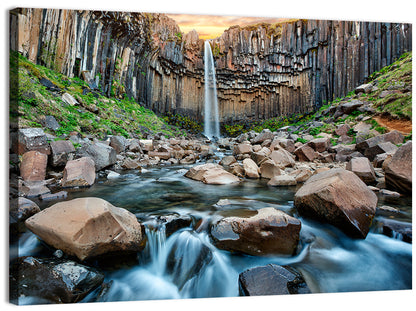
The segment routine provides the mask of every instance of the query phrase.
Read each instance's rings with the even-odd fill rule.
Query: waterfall
[[[216,82],[214,62],[213,56],[210,44],[208,41],[205,41],[204,62],[204,71],[205,87],[204,110],[204,134],[210,139],[214,137],[219,138],[220,136],[219,123],[219,116],[217,95]]]

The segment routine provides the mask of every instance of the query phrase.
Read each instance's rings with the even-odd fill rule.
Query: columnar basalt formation
[[[363,82],[372,73],[391,63],[412,46],[412,28],[411,24],[337,21],[298,20],[272,25],[259,25],[242,28],[238,26],[231,27],[218,38],[211,41],[216,64],[220,117],[221,122],[259,119],[312,111],[323,103],[345,95]],[[203,42],[195,31],[183,35],[175,22],[163,14],[107,12],[45,9],[19,9],[11,11],[11,47],[35,62],[55,69],[69,76],[82,76],[85,71],[89,71],[103,92],[108,95],[133,97],[140,103],[160,113],[182,113],[202,121],[204,94],[203,54]]]

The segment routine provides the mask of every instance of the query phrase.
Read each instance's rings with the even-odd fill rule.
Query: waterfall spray
[[[214,61],[212,52],[210,44],[208,41],[205,41],[204,60],[204,73],[205,85],[204,118],[204,135],[211,139],[214,137],[220,137],[219,122],[218,102],[217,97],[216,81],[215,72]]]

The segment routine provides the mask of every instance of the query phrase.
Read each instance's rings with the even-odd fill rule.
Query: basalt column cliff
[[[310,111],[324,102],[345,95],[372,73],[391,63],[404,52],[411,50],[412,42],[412,28],[410,24],[337,21],[298,20],[274,25],[259,25],[242,28],[236,26],[229,29],[220,37],[210,41],[216,63],[220,120],[224,122],[252,119],[259,119]],[[45,9],[16,9],[11,12],[11,48],[20,52],[34,62],[53,68],[69,76],[81,76],[87,72],[95,79],[100,90],[108,95],[135,97],[137,101],[157,112],[184,113],[199,120],[203,120],[204,89],[203,42],[195,31],[183,35],[174,21],[163,14],[107,12]]]

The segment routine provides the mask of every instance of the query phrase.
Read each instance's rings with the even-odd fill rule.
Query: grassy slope
[[[56,132],[48,130],[52,134],[59,136],[68,134],[72,131],[76,131],[84,135],[91,134],[99,137],[103,137],[108,134],[117,135],[122,135],[126,137],[143,137],[145,133],[162,133],[169,137],[186,135],[185,131],[181,130],[174,126],[169,125],[152,111],[141,106],[132,99],[123,99],[109,98],[90,92],[83,96],[83,89],[88,89],[87,83],[79,78],[69,78],[52,70],[32,63],[18,53],[11,52],[10,57],[11,100],[10,115],[10,122],[19,122],[19,127],[41,127],[42,116],[53,115],[61,126]],[[48,79],[61,89],[60,93],[70,93],[80,104],[72,107],[64,102],[61,95],[47,90],[40,82],[41,77]],[[18,88],[14,87],[14,77],[18,77]]]

